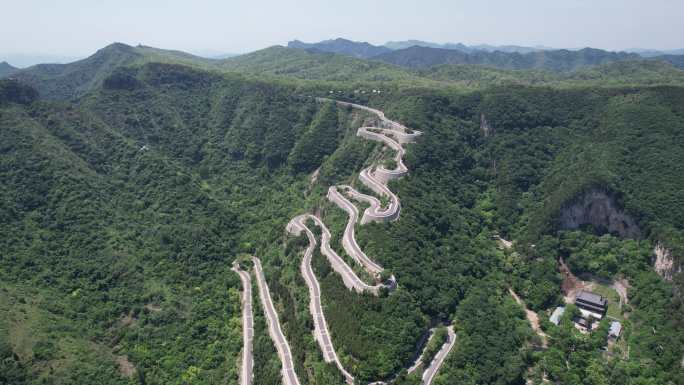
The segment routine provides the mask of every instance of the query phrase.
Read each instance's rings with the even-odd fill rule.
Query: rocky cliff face
[[[613,196],[606,192],[598,189],[593,189],[562,209],[559,220],[561,229],[576,229],[583,225],[591,225],[600,232],[605,232],[617,234],[625,238],[640,238],[642,233],[635,220],[618,207]]]
[[[482,132],[483,132],[484,137],[489,137],[489,136],[494,134],[494,130],[489,124],[484,113],[482,113],[481,116],[481,123],[480,127]]]
[[[671,250],[664,247],[661,243],[657,243],[654,249],[654,261],[653,263],[655,271],[665,280],[672,280],[674,274],[679,273],[683,270],[680,263],[675,261],[675,259],[672,254]]]

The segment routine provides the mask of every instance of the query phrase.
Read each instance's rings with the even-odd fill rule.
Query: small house
[[[617,339],[620,336],[622,327],[621,323],[617,321],[613,321],[610,325],[608,337],[613,339]]]
[[[565,308],[560,306],[555,309],[549,319],[550,322],[556,325],[559,325],[560,321],[560,319],[564,313],[565,312]]]

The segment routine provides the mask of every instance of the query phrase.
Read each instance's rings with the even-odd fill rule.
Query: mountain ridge
[[[20,69],[11,65],[7,62],[6,61],[2,61],[1,63],[0,61],[0,77],[7,76],[8,76],[20,70]]]
[[[287,47],[291,48],[310,49],[317,49],[321,51],[339,53],[361,58],[368,58],[391,51],[386,47],[373,45],[367,42],[358,42],[342,38],[337,38],[313,43],[305,43],[298,40],[294,40],[287,43]]]
[[[655,65],[659,58],[643,59],[634,54],[630,56],[605,57],[605,51],[589,49],[577,51],[547,51],[527,54],[480,51],[470,54],[455,50],[436,49],[415,46],[405,50],[394,51],[369,59],[311,49],[304,49],[275,46],[225,59],[208,59],[180,51],[114,43],[102,48],[87,58],[66,64],[42,64],[11,72],[13,78],[37,90],[43,99],[69,99],[79,97],[99,87],[120,68],[137,66],[151,62],[176,64],[221,73],[239,73],[249,76],[296,79],[308,81],[355,82],[361,87],[369,86],[367,82],[446,87],[453,86],[480,87],[508,82],[533,85],[571,83],[601,86],[607,81],[613,84],[681,84],[684,72],[675,69],[671,64],[684,69],[684,56],[667,57],[667,65]],[[128,87],[125,74],[118,73],[109,85],[116,87]],[[570,76],[571,70],[583,72]],[[516,74],[508,71],[525,71]],[[9,72],[1,77],[10,77]],[[628,64],[619,66],[620,61]]]
[[[590,48],[586,48],[576,51],[562,50],[529,52],[531,53],[509,53],[497,51],[491,52],[477,51],[470,53],[454,50],[414,46],[404,49],[394,51],[376,56],[373,59],[405,67],[417,69],[423,69],[443,64],[465,64],[486,65],[506,69],[543,69],[561,72],[574,70],[580,67],[630,59],[633,60],[641,58],[638,54],[616,53]]]

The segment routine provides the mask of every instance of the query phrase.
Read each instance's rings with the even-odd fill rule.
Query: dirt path
[[[620,307],[621,307],[628,303],[628,297],[627,292],[629,287],[629,283],[625,278],[614,281],[611,286],[618,294],[620,298]]]
[[[561,284],[561,288],[563,293],[565,303],[573,303],[578,293],[582,290],[586,288],[586,283],[575,276],[561,257],[559,260],[559,269],[563,277],[563,280]]]
[[[509,292],[516,302],[523,307],[527,318],[531,325],[533,330],[541,337],[543,347],[546,348],[548,347],[548,335],[544,333],[540,326],[538,315],[534,312],[528,309],[525,304],[513,290],[509,288]]]
[[[499,245],[502,249],[511,249],[514,242],[506,240],[502,238],[498,235],[497,236],[496,234],[495,239]]]

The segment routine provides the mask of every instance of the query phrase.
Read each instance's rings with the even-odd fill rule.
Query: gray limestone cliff
[[[637,239],[642,237],[642,232],[634,219],[626,213],[617,204],[614,197],[608,192],[598,189],[592,189],[576,199],[562,208],[559,218],[559,224],[561,229],[576,229],[583,225],[592,225],[597,231],[617,234],[624,238],[633,238]]]

